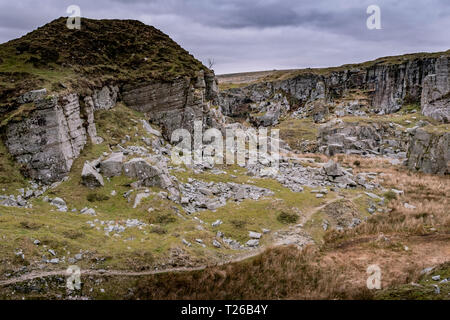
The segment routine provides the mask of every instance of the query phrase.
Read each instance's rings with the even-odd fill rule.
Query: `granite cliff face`
[[[83,27],[76,31],[65,28],[65,18],[60,18],[22,37],[0,45],[0,83],[15,83],[14,89],[0,87],[0,116],[3,139],[11,155],[21,164],[22,172],[28,177],[46,184],[61,180],[69,173],[73,163],[89,140],[96,145],[104,140],[96,134],[95,111],[112,109],[118,101],[123,101],[131,108],[146,113],[148,120],[161,126],[164,137],[169,140],[174,129],[185,128],[192,132],[194,120],[201,120],[205,127],[221,127],[224,120],[218,108],[210,108],[218,103],[218,85],[213,73],[161,31],[137,21],[127,20],[99,20],[83,19]],[[29,66],[30,72],[3,72],[7,66],[2,65],[4,60],[12,58],[19,65]],[[48,78],[43,76],[50,68],[52,76]],[[67,43],[71,43],[71,50],[67,50]]]
[[[407,165],[409,169],[414,170],[421,171],[425,173],[445,175],[443,174],[450,174],[450,133],[445,131],[433,130],[418,129],[413,132],[409,145]]]
[[[378,114],[386,114],[398,111],[404,104],[420,102],[422,96],[422,103],[425,113],[439,120],[445,120],[450,107],[448,103],[448,75],[449,55],[438,58],[415,58],[411,60],[406,59],[402,62],[373,64],[369,66],[353,67],[340,67],[342,70],[319,73],[305,71],[299,75],[280,80],[276,80],[258,83],[241,88],[235,88],[224,91],[221,95],[221,106],[225,115],[234,116],[243,113],[247,113],[261,103],[270,103],[271,99],[276,93],[280,93],[287,97],[291,104],[290,108],[294,110],[316,100],[321,99],[332,102],[347,95],[352,90],[360,90],[369,97],[371,110]],[[431,97],[430,90],[437,86],[441,89]],[[441,111],[431,111],[437,108]]]
[[[157,82],[145,83],[137,86],[131,85],[127,85],[123,88],[122,97],[126,105],[135,110],[146,113],[151,121],[161,126],[163,136],[169,141],[174,130],[182,128],[187,130],[193,132],[194,121],[202,121],[204,127],[210,127],[221,128],[224,121],[219,111],[210,107],[218,103],[218,86],[214,75],[211,71],[206,73],[202,70],[197,74],[195,78],[183,78],[168,82]]]
[[[47,97],[45,90],[38,90],[27,93],[17,99],[33,107],[25,119],[17,121],[10,121],[5,128],[5,142],[9,151],[22,166],[24,173],[31,178],[46,183],[51,183],[62,179],[69,173],[74,160],[78,157],[89,137],[93,144],[102,143],[102,138],[97,136],[94,112],[98,110],[107,110],[114,107],[120,95],[129,107],[146,114],[149,120],[161,126],[163,135],[169,141],[172,133],[176,129],[183,128],[193,132],[194,121],[198,120],[202,121],[205,128],[212,127],[223,128],[224,120],[218,109],[211,108],[212,104],[218,100],[218,93],[216,79],[211,71],[206,76],[202,70],[195,79],[186,77],[168,82],[156,81],[135,87],[131,84],[124,85],[122,91],[117,85],[105,86],[95,91],[89,96],[82,96],[76,93],[66,93]]]
[[[423,82],[423,89],[421,98],[422,112],[425,115],[446,123],[450,122],[450,58],[441,58],[436,60],[434,73],[426,76]]]
[[[24,173],[32,179],[47,183],[58,181],[69,173],[74,160],[79,156],[89,137],[94,144],[102,141],[97,135],[94,119],[94,110],[111,109],[116,103],[118,88],[114,86],[105,86],[100,91],[95,90],[93,96],[80,97],[77,93],[40,97],[28,92],[28,103],[33,104],[34,108],[23,121],[12,121],[7,124],[5,130],[5,142],[9,151],[22,166]]]

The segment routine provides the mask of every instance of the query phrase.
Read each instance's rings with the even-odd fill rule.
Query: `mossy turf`
[[[448,282],[440,283],[443,279],[450,279],[450,264],[448,262],[434,268],[431,272],[422,275],[417,283],[401,285],[395,287],[382,290],[378,292],[375,297],[376,299],[385,300],[450,300],[450,280]],[[431,278],[438,275],[440,276],[439,282]],[[438,285],[439,291],[434,287]]]
[[[294,148],[300,148],[302,142],[309,141],[316,141],[317,137],[319,125],[314,123],[312,119],[306,118],[308,119],[288,119],[281,121],[279,125],[274,128],[281,130],[280,131],[280,138],[287,143],[290,147]]]
[[[97,20],[81,18],[81,30],[66,28],[67,18],[61,17],[19,38],[0,45],[0,101],[4,104],[23,92],[45,86],[50,91],[61,91],[72,88],[82,93],[109,82],[129,83],[157,80],[168,81],[185,76],[192,77],[198,70],[208,70],[205,66],[160,30],[135,20]]]

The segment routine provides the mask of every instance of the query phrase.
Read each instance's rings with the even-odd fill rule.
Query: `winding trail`
[[[257,256],[263,253],[269,247],[261,247],[245,254],[242,254],[233,259],[223,261],[219,263],[207,265],[202,265],[194,267],[184,267],[170,268],[158,270],[137,271],[115,270],[95,270],[91,269],[85,270],[81,270],[81,275],[92,276],[143,276],[174,272],[186,272],[203,270],[209,267],[215,267],[238,262]],[[33,272],[14,278],[0,281],[0,287],[12,285],[14,284],[39,278],[43,278],[53,276],[68,276],[67,269],[62,270],[45,271],[37,272]],[[351,198],[347,198],[340,196],[327,201],[318,207],[316,207],[311,210],[305,215],[306,221],[310,219],[312,215],[313,215],[332,203],[345,199],[352,201],[363,196],[359,194]],[[283,246],[286,244],[277,244],[269,246],[271,248]]]

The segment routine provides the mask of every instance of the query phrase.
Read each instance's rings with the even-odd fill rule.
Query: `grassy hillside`
[[[72,87],[79,90],[87,90],[109,80],[124,82],[145,81],[153,79],[166,80],[184,76],[193,76],[198,70],[207,69],[201,63],[164,33],[157,29],[134,20],[95,20],[83,18],[80,30],[71,30],[66,27],[66,18],[61,17],[33,31],[22,37],[0,45],[0,104],[5,102],[18,94],[37,87],[45,87],[51,91],[63,90],[67,87]]]

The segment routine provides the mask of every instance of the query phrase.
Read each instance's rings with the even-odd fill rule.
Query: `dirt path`
[[[221,266],[226,264],[238,262],[251,258],[260,254],[266,249],[262,247],[258,249],[253,250],[247,254],[241,255],[235,259],[225,260],[219,263],[208,265],[203,265],[195,267],[182,267],[163,269],[159,270],[137,271],[115,270],[81,270],[81,275],[106,276],[142,276],[173,272],[186,272],[203,270],[209,267]],[[38,278],[43,278],[51,276],[68,276],[67,270],[53,270],[55,271],[33,272],[16,278],[0,281],[0,286],[7,286],[13,284]]]
[[[115,270],[81,270],[81,275],[106,276],[142,276],[173,272],[186,272],[203,270],[209,267],[220,266],[231,263],[241,262],[242,261],[259,255],[265,251],[268,247],[260,247],[259,249],[255,249],[245,254],[240,255],[233,259],[223,261],[219,263],[208,265],[203,265],[195,267],[185,267],[171,268],[159,270],[137,271]],[[25,281],[29,281],[38,278],[42,278],[52,276],[68,276],[66,269],[60,270],[36,272],[32,272],[16,278],[0,281],[0,286],[6,286]],[[346,198],[339,196],[334,199],[329,200],[320,206],[311,210],[305,215],[306,221],[313,215],[330,204]],[[359,194],[349,199],[350,201],[355,200],[363,195]],[[285,244],[276,244],[269,247],[283,246]]]

